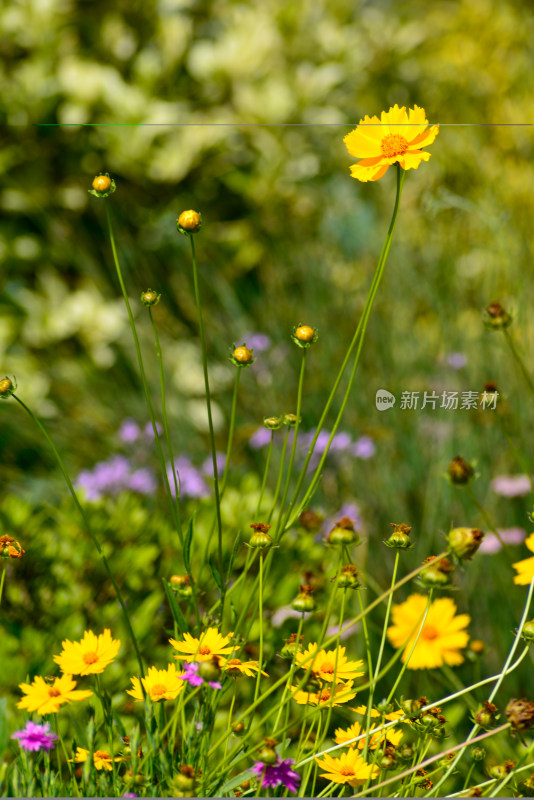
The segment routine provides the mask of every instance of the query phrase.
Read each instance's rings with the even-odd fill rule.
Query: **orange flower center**
[[[200,655],[209,655],[211,652],[211,648],[206,645],[201,645],[198,651]]]
[[[242,663],[240,659],[230,659],[227,663],[227,665],[228,667],[233,666],[240,666]]]
[[[153,686],[152,690],[152,694],[160,696],[166,693],[167,689],[163,684],[157,684]]]
[[[333,674],[335,670],[335,666],[331,662],[327,661],[321,665],[320,671],[329,674]]]
[[[111,756],[105,751],[95,751],[94,756],[99,759],[106,760],[110,760]]]
[[[320,693],[319,698],[320,702],[327,702],[330,700],[331,696],[331,692],[329,690],[325,690]]]
[[[49,688],[48,691],[49,697],[57,697],[61,695],[61,693],[59,689],[55,688]]]
[[[421,634],[424,639],[431,640],[438,638],[439,632],[434,626],[430,625],[425,625]]]
[[[389,158],[399,155],[404,154],[408,148],[408,141],[403,136],[396,134],[389,134],[381,140],[381,147],[384,157]]]
[[[353,767],[347,765],[340,768],[340,774],[344,776],[354,776],[355,772]]]
[[[90,665],[96,663],[98,660],[98,654],[95,652],[88,652],[83,655],[82,659],[86,665]]]

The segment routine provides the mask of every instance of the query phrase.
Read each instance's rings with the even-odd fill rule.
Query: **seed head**
[[[307,509],[301,513],[298,519],[299,523],[304,530],[311,532],[317,531],[320,527],[323,521],[323,517],[319,514],[311,509]]]
[[[327,536],[327,543],[334,546],[339,545],[346,546],[360,543],[360,540],[354,526],[354,522],[349,517],[343,517],[333,528]]]
[[[499,302],[492,302],[485,310],[483,316],[484,324],[490,329],[497,330],[506,328],[512,323],[513,318],[502,306]]]
[[[393,531],[387,540],[384,542],[388,547],[396,549],[411,549],[416,545],[410,539],[409,535],[412,529],[411,527],[404,524],[389,523],[393,527]]]
[[[349,588],[356,589],[360,587],[361,583],[358,577],[358,573],[356,568],[353,564],[349,564],[342,567],[337,580],[337,587],[345,589]],[[331,581],[335,581],[335,576]]]
[[[298,595],[292,602],[292,608],[302,613],[314,611],[316,607],[316,603],[312,595],[314,589],[310,584],[300,585]]]
[[[464,485],[470,482],[473,478],[475,474],[474,466],[464,460],[461,456],[457,456],[451,462],[448,469],[448,474],[451,482],[456,485]]]
[[[521,699],[511,699],[506,707],[505,712],[507,718],[511,725],[512,730],[521,732],[531,729],[534,725],[534,703],[525,698]]]
[[[474,713],[474,721],[481,727],[486,730],[489,730],[494,727],[495,723],[498,718],[497,711],[498,711],[497,706],[486,700],[480,708]]]
[[[267,549],[273,545],[273,540],[268,532],[271,526],[263,523],[253,523],[249,525],[254,531],[254,532],[249,541],[249,547],[262,551]]]
[[[451,553],[460,560],[467,560],[472,558],[480,546],[485,535],[484,532],[478,529],[473,529],[465,527],[459,527],[451,530],[448,535],[447,539]]]
[[[430,556],[424,561],[429,565],[419,573],[419,582],[424,586],[428,588],[443,588],[449,586],[451,582],[451,573],[455,570],[455,566],[445,557],[438,559],[434,556]]]

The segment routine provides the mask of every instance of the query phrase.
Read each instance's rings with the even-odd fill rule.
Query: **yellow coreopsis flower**
[[[80,701],[92,696],[93,692],[88,690],[75,690],[76,684],[71,675],[65,674],[55,679],[52,685],[47,684],[42,677],[36,676],[32,684],[23,683],[18,686],[26,694],[16,707],[38,712],[41,715],[56,713],[62,704],[74,701]]]
[[[429,124],[424,109],[415,106],[407,112],[404,106],[400,108],[396,105],[387,112],[383,111],[380,118],[365,116],[356,128],[345,136],[343,140],[350,154],[363,160],[351,166],[351,176],[363,182],[377,180],[383,176],[390,165],[397,163],[404,169],[417,169],[421,161],[428,161],[430,157],[429,153],[419,148],[429,146],[435,139],[439,130],[439,125],[433,125],[427,130]]]
[[[327,651],[323,649],[319,651],[317,643],[313,643],[302,653],[297,652],[295,662],[297,667],[301,667],[306,670],[311,669],[313,676],[320,680],[331,683],[335,680],[352,680],[364,674],[363,661],[350,661],[345,657],[346,647],[339,647],[331,651]]]
[[[114,660],[121,645],[120,640],[113,640],[109,629],[105,629],[102,635],[97,636],[91,631],[85,631],[82,641],[72,642],[67,639],[62,642],[63,650],[60,655],[54,656],[54,661],[59,665],[62,672],[70,674],[83,675],[101,673]]]
[[[254,677],[257,675],[259,668],[259,662],[250,660],[243,662],[239,659],[235,658],[229,659],[219,659],[219,667],[230,676],[237,677],[244,675],[248,677]],[[269,677],[267,673],[262,670],[261,674],[267,677]]]
[[[148,667],[147,677],[141,679],[145,691],[153,702],[161,700],[174,700],[184,688],[185,684],[180,678],[184,673],[178,673],[175,664],[169,664],[167,669],[160,670],[155,667]],[[131,677],[132,688],[126,691],[137,701],[142,701],[144,699],[140,680],[136,677]]]
[[[403,734],[402,730],[391,727],[385,730],[381,730],[375,733],[372,732],[377,726],[373,724],[370,728],[369,748],[374,749],[380,745],[384,745],[386,741],[393,746],[397,746],[402,738]],[[349,742],[365,732],[360,723],[356,721],[347,729],[337,729],[335,732],[335,742],[338,744]],[[361,751],[365,746],[365,738],[361,738],[358,742],[354,743]]]
[[[119,762],[124,759],[120,756],[112,758],[112,756],[106,751],[97,750],[93,754],[93,761],[95,768],[99,771],[103,770],[108,771],[112,771],[112,761]],[[90,751],[77,746],[76,754],[74,760],[77,763],[84,763],[87,759],[89,757]]]
[[[353,682],[349,681],[346,683],[339,683],[335,685],[334,691],[332,694],[332,686],[324,687],[316,692],[310,692],[298,689],[295,685],[290,687],[293,694],[293,698],[298,704],[307,705],[313,705],[323,707],[337,706],[350,701],[356,696],[356,691],[353,691]]]
[[[534,556],[521,561],[517,562],[512,565],[518,574],[514,578],[514,583],[520,585],[529,585],[534,577]],[[525,541],[524,543],[531,552],[534,552],[534,533],[532,533]]]
[[[384,719],[387,721],[391,721],[399,719],[404,716],[403,711],[393,711],[389,713],[384,715]],[[356,713],[366,718],[368,710],[367,706],[362,705],[353,709],[355,713]],[[371,708],[370,718],[377,718],[382,717],[382,715],[379,711],[374,708]]]
[[[214,627],[210,627],[200,635],[198,639],[193,637],[191,634],[185,632],[183,641],[177,641],[173,639],[168,639],[172,646],[178,651],[179,655],[173,656],[177,659],[189,662],[194,662],[209,661],[214,657],[228,655],[235,649],[231,644],[232,632],[225,637]]]
[[[367,764],[356,749],[351,748],[338,758],[325,754],[322,760],[316,758],[317,765],[326,772],[321,772],[321,776],[332,782],[342,784],[348,783],[352,787],[365,783],[369,777],[374,778],[379,774],[379,770],[377,766]]]
[[[416,645],[408,663],[408,669],[436,668],[443,665],[456,666],[465,660],[459,651],[468,645],[469,635],[464,629],[470,623],[470,616],[466,614],[455,615],[456,606],[452,599],[445,597],[432,602]],[[388,630],[388,638],[394,647],[398,648],[404,645],[402,660],[404,664],[410,654],[421,624],[427,604],[427,597],[419,594],[413,594],[403,603],[393,606],[392,614],[393,624]]]

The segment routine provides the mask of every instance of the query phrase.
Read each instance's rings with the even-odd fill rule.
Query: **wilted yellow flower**
[[[94,692],[87,690],[75,690],[76,684],[71,675],[67,674],[55,679],[52,685],[47,684],[42,677],[36,676],[32,684],[23,683],[18,686],[26,694],[16,707],[38,712],[41,715],[56,713],[62,704],[83,700],[91,696]]]
[[[96,769],[100,771],[101,770],[112,771],[112,761],[119,762],[123,760],[121,756],[116,757],[112,759],[111,755],[106,751],[97,750],[93,754],[93,762]],[[87,759],[90,753],[91,752],[80,747],[77,747],[75,758],[73,760],[77,763],[84,763]]]
[[[194,662],[209,661],[215,656],[222,656],[230,654],[235,648],[231,644],[232,632],[225,637],[214,627],[210,627],[200,635],[200,638],[195,638],[189,633],[184,633],[184,639],[179,642],[173,639],[168,639],[172,646],[178,651],[179,655],[173,657],[188,662]]]
[[[534,556],[515,563],[512,565],[518,573],[514,578],[514,583],[520,585],[529,585],[534,577]],[[531,552],[534,552],[534,533],[532,533],[525,541],[524,543]]]
[[[403,734],[402,730],[391,727],[373,734],[372,732],[377,726],[373,724],[370,728],[369,748],[374,750],[377,746],[385,744],[385,740],[393,746],[397,746],[402,738]],[[365,732],[360,723],[356,721],[347,729],[337,729],[335,732],[335,743],[340,744],[351,741]],[[365,738],[361,738],[357,743],[353,744],[361,750],[365,747]]]
[[[154,703],[160,700],[174,700],[183,689],[186,684],[180,678],[184,673],[178,673],[175,664],[169,664],[167,669],[160,670],[155,667],[148,667],[147,678],[142,678],[141,681],[146,693]],[[138,677],[131,677],[132,689],[126,690],[136,701],[143,701],[144,699],[140,681]]]
[[[455,616],[456,606],[452,599],[444,597],[433,601],[430,607],[417,643],[408,663],[408,669],[420,669],[440,667],[444,664],[455,666],[460,664],[465,660],[459,651],[467,646],[469,638],[467,631],[463,630],[470,622],[470,616],[466,614]],[[403,603],[393,606],[392,614],[393,624],[388,630],[388,637],[395,649],[405,645],[401,661],[406,662],[418,633],[427,604],[427,598],[419,594],[413,594]]]
[[[307,705],[313,705],[323,707],[336,706],[351,701],[356,695],[356,691],[353,691],[353,681],[336,684],[332,694],[332,686],[324,687],[319,691],[315,692],[310,692],[299,689],[295,686],[290,687],[293,693],[293,698],[298,704]]]
[[[121,644],[119,640],[113,640],[109,629],[105,629],[103,633],[97,637],[92,631],[85,631],[83,639],[77,643],[66,640],[62,641],[63,652],[59,655],[54,656],[54,661],[59,665],[62,672],[70,674],[83,675],[101,673],[115,658]]]
[[[312,643],[304,652],[296,654],[296,666],[307,670],[311,668],[312,675],[320,680],[331,683],[335,680],[352,680],[364,674],[363,661],[350,661],[345,657],[346,648],[342,646],[328,652],[323,649],[319,651],[317,643]]]
[[[352,787],[365,783],[369,777],[375,778],[379,772],[378,767],[367,764],[356,749],[352,748],[345,752],[338,758],[333,757],[325,753],[323,759],[316,758],[317,765],[326,772],[321,772],[321,776],[332,782],[342,784],[348,783]]]
[[[355,129],[345,136],[343,140],[350,154],[363,160],[351,166],[351,176],[363,182],[377,180],[383,176],[390,165],[397,163],[404,169],[417,169],[422,160],[428,161],[431,155],[419,148],[429,146],[435,139],[439,130],[439,125],[433,125],[427,130],[429,124],[424,109],[415,106],[407,112],[404,106],[400,108],[396,105],[387,112],[383,111],[380,118],[366,116]]]

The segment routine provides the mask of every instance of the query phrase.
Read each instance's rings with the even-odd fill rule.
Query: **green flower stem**
[[[506,723],[496,728],[486,732],[469,741],[468,740],[433,756],[384,781],[373,786],[373,794],[378,789],[395,782],[412,774],[416,771],[425,767],[445,757],[447,754],[455,752],[462,748],[466,748],[468,744],[473,744],[502,732],[510,727],[510,723]],[[365,791],[350,796],[356,798],[367,796]],[[437,784],[431,791],[435,791]]]
[[[296,667],[296,657],[300,643],[300,637],[301,637],[304,620],[304,612],[300,616],[297,632],[295,651],[293,655],[289,672],[287,677],[287,681],[283,693],[282,698],[279,704],[277,717],[272,730],[272,737],[275,738],[283,709],[286,703],[286,697],[290,687]],[[283,757],[284,747],[284,743],[281,749],[281,757]],[[288,705],[288,712],[289,710],[289,703]]]
[[[69,758],[65,743],[59,728],[58,713],[52,715],[53,723],[53,728],[59,739],[71,780],[71,785],[75,788],[76,796],[80,798],[80,795],[77,784],[74,778],[74,774],[73,765]],[[57,757],[59,774],[61,774],[61,761],[58,753]]]
[[[504,335],[510,350],[530,390],[534,393],[534,381],[525,364],[523,359],[519,353],[510,332],[507,328],[503,328]]]
[[[302,349],[302,355],[297,394],[296,421],[294,428],[294,433],[284,490],[281,501],[279,513],[274,540],[277,543],[287,521],[287,514],[283,521],[283,512],[289,490],[294,464],[297,446],[297,442],[300,424],[304,378],[306,363],[307,348]]]
[[[354,335],[341,366],[326,404],[321,416],[298,479],[289,507],[286,521],[282,533],[292,526],[308,502],[320,480],[324,462],[328,454],[331,442],[336,432],[347,404],[354,380],[370,314],[382,276],[390,249],[398,215],[400,203],[406,172],[397,164],[397,178],[395,203],[390,224],[363,312]],[[324,452],[316,469],[311,483],[296,513],[289,519],[307,474],[307,469],[323,425],[358,339],[359,344],[350,378],[347,386],[342,404]]]
[[[284,439],[281,455],[278,477],[271,509],[268,516],[267,522],[270,523],[271,520],[278,501],[281,487],[285,463],[285,459],[290,429],[288,425]]]
[[[392,593],[409,581],[429,565],[424,563],[405,576],[393,586],[391,586],[367,606],[363,613],[361,613],[349,620],[343,628],[341,634],[350,629],[362,619],[362,617],[379,605]],[[241,721],[259,705],[281,686],[286,680],[286,676],[282,676],[238,717],[235,721],[236,723]],[[322,635],[318,645],[326,648],[332,644],[338,638],[339,632],[322,642]],[[224,734],[211,749],[209,755],[213,755],[218,747],[224,740]],[[310,662],[312,662],[313,654],[302,660],[301,667]],[[305,675],[298,685],[298,690],[303,687],[307,679]],[[435,557],[440,559],[446,556],[448,551],[444,551]],[[395,721],[386,726],[387,727],[398,723]],[[437,703],[432,703],[427,707],[430,708]],[[245,737],[244,736],[240,743],[242,744]],[[269,551],[268,557],[273,552]],[[340,746],[337,746],[331,749],[336,749]]]
[[[0,605],[1,603],[3,594],[3,590],[5,581],[7,566],[7,559],[2,557],[2,565],[0,579]]]
[[[216,451],[214,430],[211,405],[211,396],[209,383],[207,349],[202,314],[198,278],[198,273],[195,248],[193,235],[189,235],[193,269],[193,279],[195,300],[197,311],[200,341],[201,345],[202,361],[206,399],[212,461],[217,525],[218,541],[218,558],[219,570],[222,576],[223,572],[222,529],[222,523],[220,503],[220,495]]]
[[[127,312],[137,357],[139,369],[148,411],[152,426],[166,490],[168,496],[173,520],[183,548],[183,536],[178,521],[168,479],[164,455],[157,427],[147,379],[138,336],[133,315],[126,290],[118,257],[113,231],[109,207],[108,198],[104,197],[110,242],[116,271]]]
[[[274,440],[274,430],[271,430],[271,437],[268,448],[266,460],[262,482],[255,516],[258,520],[260,513],[267,481],[272,453]]]
[[[259,647],[258,670],[256,680],[254,696],[254,703],[257,700],[259,692],[259,688],[261,677],[261,672],[263,664],[263,652],[264,648],[263,635],[263,560],[263,553],[260,551],[259,566],[259,585],[258,608],[259,630]],[[253,717],[251,717],[251,725],[252,723]]]
[[[490,529],[494,533],[498,539],[502,546],[506,547],[507,543],[503,541],[502,537],[494,524],[484,508],[477,498],[472,489],[470,485],[467,485],[466,488],[470,498],[476,507]]]
[[[239,383],[242,368],[237,368],[233,391],[230,421],[228,441],[225,461],[225,465],[221,485],[220,494],[221,500],[224,494],[227,482],[235,429],[237,402]]]
[[[511,647],[503,668],[489,697],[488,702],[492,703],[505,677],[508,673],[509,668],[520,640],[522,628],[525,623],[528,616],[534,589],[534,577],[530,584],[524,608],[523,614]],[[467,738],[465,745],[459,752],[446,771],[434,788],[433,792],[437,791],[449,776],[462,757],[468,745],[481,727],[475,723],[472,728],[470,733]]]
[[[14,394],[12,396],[29,415],[44,436],[52,451],[63,475],[70,493],[81,516],[86,528],[101,559],[105,569],[115,591],[120,604],[128,631],[134,647],[142,677],[144,677],[144,669],[138,645],[122,595],[118,587],[108,562],[75,491],[72,482],[64,464],[63,460],[49,435],[43,425],[27,405]]]

